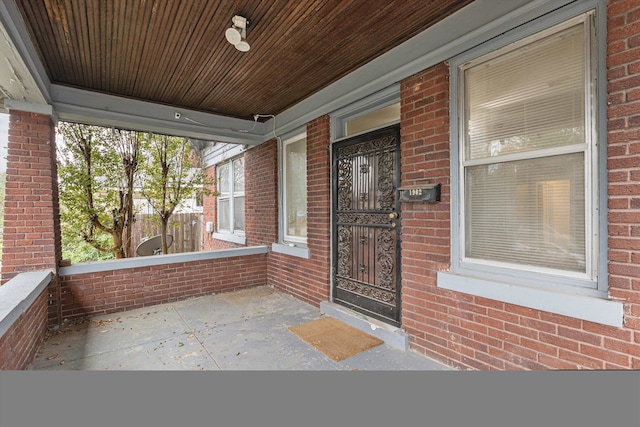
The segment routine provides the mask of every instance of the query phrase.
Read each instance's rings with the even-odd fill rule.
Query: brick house
[[[407,346],[457,368],[485,370],[640,369],[640,3],[630,0],[519,2],[480,13],[482,2],[474,2],[324,90],[266,122],[262,141],[222,140],[207,149],[207,173],[217,177],[219,197],[204,200],[205,222],[211,223],[204,237],[204,248],[222,259],[213,266],[205,259],[180,258],[172,274],[189,282],[187,286],[161,282],[166,264],[132,264],[125,270],[91,271],[80,265],[57,269],[59,228],[55,222],[57,205],[50,142],[54,140],[49,110],[19,111],[22,103],[11,102],[10,171],[32,187],[7,188],[6,227],[15,220],[15,250],[4,251],[3,273],[54,269],[49,289],[49,323],[65,317],[120,310],[205,293],[266,282],[326,311],[356,318],[405,340]],[[142,283],[150,277],[160,283],[149,292],[140,288],[119,294],[132,280]],[[205,286],[207,279],[222,271],[227,277]],[[101,290],[89,285],[97,279],[106,285]],[[42,312],[41,302],[34,301],[30,310]],[[34,220],[32,233],[19,229]],[[34,174],[31,163],[47,165]],[[21,327],[42,330],[47,319],[37,325]],[[21,206],[35,196],[33,208]],[[11,228],[5,230],[5,242],[11,239]]]

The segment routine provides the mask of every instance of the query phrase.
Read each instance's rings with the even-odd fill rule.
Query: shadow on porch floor
[[[292,333],[288,327],[319,318],[321,314],[317,308],[266,286],[213,295],[107,315],[96,316],[77,323],[67,324],[57,332],[48,334],[29,370],[305,370],[447,370],[452,368],[410,350],[404,351],[382,344],[338,362],[331,359]]]

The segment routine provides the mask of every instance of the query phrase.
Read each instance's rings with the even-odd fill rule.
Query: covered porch
[[[370,295],[385,303],[393,300],[393,323],[416,351],[461,369],[496,370],[607,370],[640,368],[638,265],[638,4],[629,0],[447,1],[425,7],[425,2],[387,2],[371,13],[370,1],[324,1],[288,2],[282,11],[270,1],[202,1],[188,11],[182,3],[74,2],[28,0],[1,2],[0,13],[9,72],[3,75],[4,110],[11,112],[2,270],[1,369],[24,369],[32,360],[47,329],[74,319],[118,313],[203,296],[268,285],[324,311],[343,289],[352,293],[351,305],[368,314]],[[225,248],[177,256],[165,256],[81,265],[62,265],[54,128],[59,120],[185,136],[230,149],[208,164],[208,171],[228,163],[242,165],[243,190],[238,193],[239,234],[231,224],[222,240],[219,226],[206,236]],[[343,168],[343,176],[360,176],[362,180],[334,180],[341,170],[333,154],[357,138],[388,128],[400,133],[361,142],[394,150],[396,157],[376,154],[378,160]],[[505,59],[510,63],[536,45],[545,62],[532,59],[545,74],[544,82],[507,70],[513,90],[496,71],[475,78],[469,68]],[[481,127],[488,137],[479,142],[482,161],[462,155],[474,143],[466,113],[500,106]],[[307,198],[298,202],[307,215],[304,228],[289,227],[287,183],[299,183]],[[251,50],[241,51],[224,39],[232,16],[249,17],[246,40]],[[349,125],[393,107],[393,120],[348,133]],[[305,182],[301,184],[285,160],[303,152],[290,147],[305,146]],[[376,212],[350,217],[351,201],[381,205]],[[437,188],[442,192],[434,199],[408,197],[411,191]],[[468,95],[470,85],[482,92],[486,85],[496,87],[476,104]],[[517,137],[519,142],[501,157],[489,150]],[[555,87],[566,80],[574,101],[568,106]],[[514,117],[511,101],[541,115]],[[569,68],[559,68],[564,52],[581,52]],[[470,171],[483,171],[495,178],[482,180],[479,192],[468,190],[479,182]],[[522,181],[494,173],[500,164],[530,166],[505,169]],[[386,230],[375,239],[361,231],[361,224]],[[574,173],[569,180],[560,156],[572,157]],[[535,166],[553,158],[552,176]],[[540,125],[540,141],[530,133],[530,118]],[[370,256],[357,263],[361,247],[373,248]],[[562,257],[562,264],[546,265],[552,253]],[[384,179],[372,179],[375,164]],[[555,110],[576,116],[566,121]]]
[[[328,347],[322,351],[293,333],[291,328],[325,317],[317,308],[269,286],[259,286],[240,290],[208,295],[105,315],[94,316],[75,322],[66,322],[48,333],[29,370],[167,370],[218,371],[222,370],[265,371],[293,371],[450,370],[446,366],[412,351],[405,351],[380,341],[359,343],[363,339],[358,335],[344,352]]]

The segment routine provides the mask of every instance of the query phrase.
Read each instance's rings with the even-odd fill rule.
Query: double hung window
[[[622,305],[607,298],[606,258],[601,253],[606,244],[606,186],[603,162],[606,158],[606,132],[601,125],[603,98],[606,87],[602,82],[605,66],[597,59],[604,54],[605,36],[597,31],[597,16],[594,9],[571,15],[567,8],[565,21],[544,27],[542,18],[526,29],[519,29],[495,40],[451,60],[451,133],[452,137],[451,218],[452,255],[450,271],[438,272],[438,287],[619,327],[622,320]],[[528,31],[526,36],[517,38],[519,31]]]
[[[460,161],[461,215],[461,260],[467,262],[592,279],[596,276],[595,250],[596,210],[597,194],[594,190],[596,170],[594,111],[594,79],[590,21],[591,15],[587,14],[506,48],[476,59],[460,67],[462,118]]]
[[[245,201],[244,176],[244,158],[240,157],[218,165],[217,170],[217,189],[219,193],[217,200],[218,222],[218,231],[221,233],[238,234],[244,234],[245,226],[244,199]]]

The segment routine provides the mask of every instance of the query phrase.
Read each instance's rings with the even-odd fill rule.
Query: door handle
[[[398,218],[398,214],[395,212],[393,212],[389,214],[389,217],[390,219],[394,219]]]

